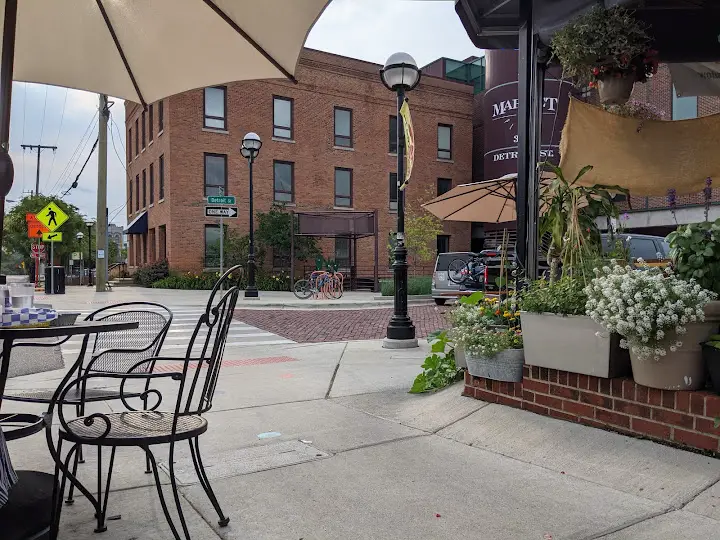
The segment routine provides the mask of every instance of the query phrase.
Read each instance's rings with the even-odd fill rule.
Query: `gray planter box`
[[[525,355],[525,363],[528,365],[555,369],[606,378],[626,376],[631,374],[629,352],[619,347],[620,336],[614,334],[610,336],[602,327],[587,316],[566,316],[548,313],[539,314],[522,311],[521,318]]]
[[[455,361],[457,368],[467,368],[467,364],[466,359],[464,348],[460,345],[456,345],[454,349]]]
[[[471,375],[488,379],[509,382],[521,382],[523,378],[523,372],[524,358],[523,349],[508,349],[498,353],[493,357],[485,357],[477,356],[467,353],[465,355],[468,371]]]

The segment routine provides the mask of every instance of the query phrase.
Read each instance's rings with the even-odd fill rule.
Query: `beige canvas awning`
[[[697,193],[703,190],[707,178],[720,179],[720,153],[717,148],[720,137],[720,114],[688,120],[676,121],[664,121],[640,120],[618,116],[576,99],[571,99],[560,147],[561,159],[560,164],[566,178],[573,178],[582,167],[590,164],[595,168],[580,180],[583,185],[603,184],[620,186],[629,190],[633,196],[664,196],[673,188],[677,194]]]

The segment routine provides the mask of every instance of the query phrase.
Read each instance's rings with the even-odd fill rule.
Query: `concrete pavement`
[[[676,539],[720,539],[720,462],[701,455],[462,397],[459,385],[432,395],[411,396],[406,393],[427,349],[396,351],[382,349],[380,341],[238,347],[224,365],[212,412],[208,413],[209,431],[200,438],[207,470],[221,504],[232,520],[227,528],[217,527],[217,516],[193,474],[186,448],[179,446],[176,463],[182,501],[193,539],[276,539],[280,540],[411,539],[585,540]],[[145,469],[142,453],[126,448],[117,456],[109,514],[122,514],[122,520],[109,522],[104,538],[111,540],[171,538]],[[91,508],[80,497],[74,506],[64,508],[61,539],[94,540]],[[15,467],[50,470],[51,465],[42,435],[9,444]],[[10,385],[54,385],[61,371],[11,379]],[[90,486],[95,485],[95,453],[91,451],[79,477]],[[155,454],[167,470],[167,449],[158,447]],[[99,406],[120,411],[119,402]]]

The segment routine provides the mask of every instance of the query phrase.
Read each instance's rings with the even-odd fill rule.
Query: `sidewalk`
[[[227,354],[212,410],[208,415],[209,432],[200,438],[208,473],[219,499],[231,520],[228,528],[217,528],[217,517],[193,473],[186,451],[176,457],[181,495],[193,539],[359,540],[364,539],[581,540],[720,539],[720,461],[697,454],[463,397],[460,384],[433,395],[412,396],[406,393],[428,348],[425,342],[420,349],[394,351],[382,349],[380,340],[246,348]],[[108,522],[107,540],[171,538],[145,468],[141,452],[119,451],[108,513],[123,515],[121,520]],[[75,505],[63,508],[62,539],[94,540],[92,510],[79,498]],[[39,436],[9,444],[15,466],[52,469],[44,438]],[[61,371],[13,379],[11,385],[55,385]],[[96,459],[92,450],[80,478],[93,486]],[[101,406],[120,410],[119,402]],[[158,449],[159,460],[167,455]]]

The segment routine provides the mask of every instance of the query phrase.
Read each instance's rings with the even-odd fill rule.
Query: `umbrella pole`
[[[3,29],[2,54],[0,68],[0,266],[2,261],[2,244],[4,228],[5,206],[5,198],[12,187],[14,175],[14,168],[9,152],[9,140],[11,105],[13,71],[17,14],[17,0],[6,0],[4,16]],[[0,274],[0,284],[5,284],[6,280],[5,276]]]

